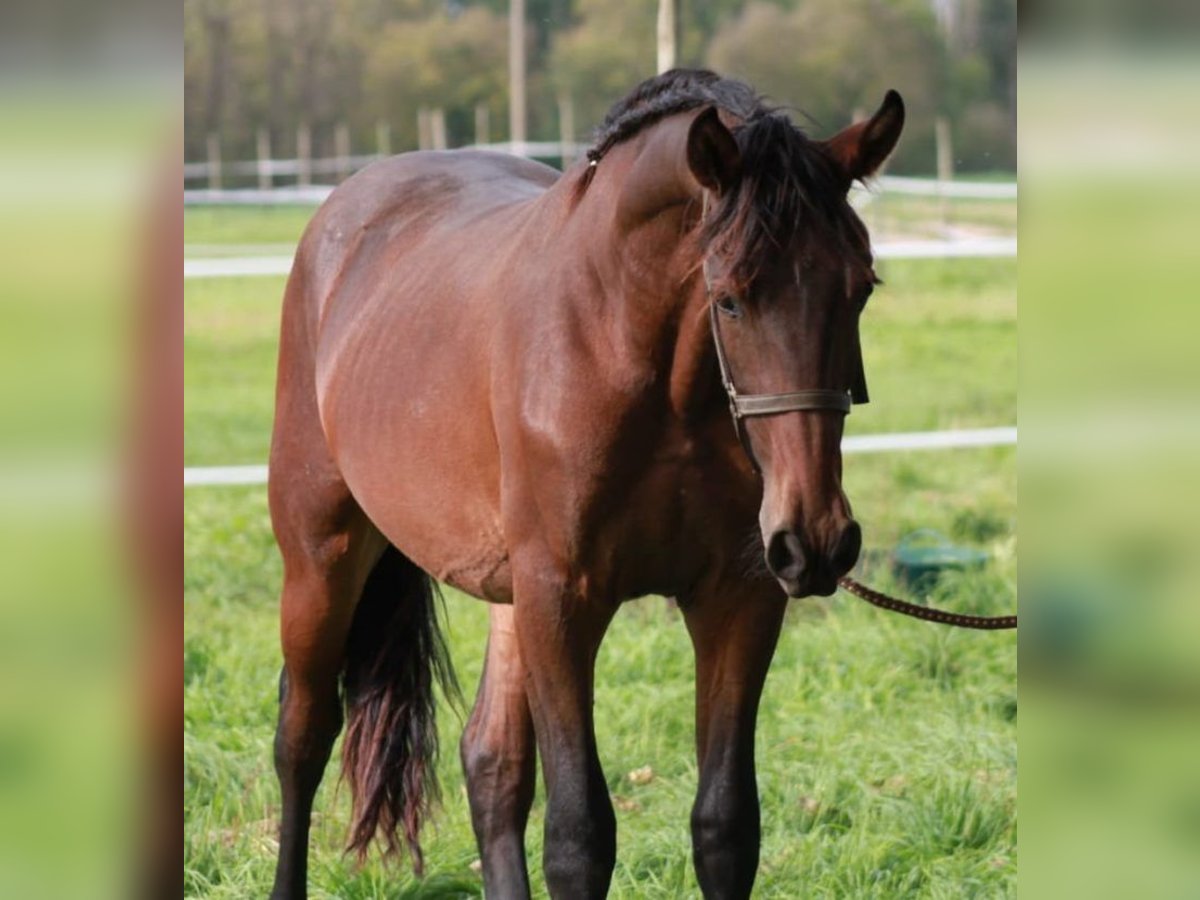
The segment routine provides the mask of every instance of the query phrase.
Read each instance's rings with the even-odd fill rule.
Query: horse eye
[[[729,295],[724,295],[717,299],[716,303],[718,310],[728,316],[735,318],[740,317],[742,311],[737,299]]]

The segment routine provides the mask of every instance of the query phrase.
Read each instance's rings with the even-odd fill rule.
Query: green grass
[[[194,206],[185,208],[184,217],[185,244],[234,244],[297,243],[316,208],[310,205],[282,205],[278,206]]]
[[[1010,235],[1016,232],[1018,206],[1015,200],[999,199],[946,198],[944,202],[935,197],[876,193],[861,211],[876,241],[918,237],[941,238],[946,228],[976,234]],[[296,244],[315,210],[314,206],[296,205],[292,206],[233,207],[207,206],[185,208],[185,241],[190,255],[208,256],[239,252],[239,248],[270,248],[272,252],[287,253]]]
[[[951,631],[887,615],[843,596],[794,603],[763,697],[757,744],[764,831],[757,897],[996,897],[1016,894],[1016,644],[1014,635]],[[190,489],[185,493],[185,893],[218,899],[263,895],[270,886],[279,800],[270,758],[279,658],[277,608],[280,571],[262,488]],[[887,286],[874,297],[864,327],[873,402],[848,420],[852,433],[1005,424],[1015,422],[1016,266],[1012,260],[881,263]],[[599,657],[596,695],[599,749],[617,806],[619,857],[611,896],[663,898],[699,896],[690,861],[688,816],[696,779],[692,747],[692,658],[679,616],[658,598],[628,604],[614,622]],[[931,526],[993,553],[985,570],[942,580],[930,599],[951,609],[988,613],[1009,612],[1016,604],[1016,466],[1012,448],[847,457],[846,484],[874,559],[914,527]],[[185,340],[187,462],[191,465],[264,462],[270,426],[280,278],[187,281]],[[310,880],[313,897],[479,896],[482,885],[470,866],[476,855],[455,751],[462,721],[448,708],[441,713],[443,809],[425,838],[430,873],[423,883],[374,861],[360,869],[342,855],[348,804],[332,766],[317,801]],[[450,590],[446,593],[450,646],[465,689],[472,692],[481,667],[487,620],[484,604]],[[189,240],[200,226],[244,243],[283,240],[286,215],[266,224],[226,223],[216,213],[203,222],[188,218]],[[542,791],[527,832],[531,874],[540,893]],[[626,773],[649,764],[656,775],[648,785],[632,785]],[[877,561],[869,579],[885,590],[892,582],[885,565]]]
[[[262,463],[267,459],[274,402],[274,384],[281,302],[286,279],[282,277],[233,278],[186,281],[184,350],[185,408],[184,432],[186,465]]]

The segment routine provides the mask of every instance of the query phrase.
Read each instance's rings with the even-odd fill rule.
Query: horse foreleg
[[[595,656],[614,609],[612,605],[578,595],[548,569],[519,572],[514,568],[516,632],[528,676],[528,694],[547,791],[543,856],[545,880],[551,897],[579,900],[606,896],[616,858],[616,821],[596,748],[592,705]]]
[[[459,747],[466,779],[473,826],[481,857],[486,896],[498,898],[525,898],[530,894],[525,854],[524,835],[536,783],[536,752],[533,723],[526,697],[525,674],[514,630],[512,606],[490,606],[490,629],[485,662],[477,697]]]
[[[759,699],[777,641],[787,599],[774,585],[728,586],[698,593],[681,604],[696,654],[696,737],[699,772],[698,790],[691,818],[694,865],[705,898],[741,898],[750,896],[758,865],[761,830],[754,757],[754,736]]]

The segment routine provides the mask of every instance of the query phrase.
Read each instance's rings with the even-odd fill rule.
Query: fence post
[[[382,157],[386,157],[391,156],[391,133],[390,124],[386,121],[382,120],[378,120],[376,124],[376,136],[377,154]]]
[[[487,145],[490,141],[490,111],[488,106],[483,103],[476,104],[474,117],[475,129],[475,143],[478,145]]]
[[[526,68],[525,45],[525,0],[509,0],[509,119],[509,139],[512,144],[512,152],[524,156],[523,144],[526,140]]]
[[[559,94],[558,100],[561,166],[564,172],[573,162],[574,150],[574,122],[573,101],[570,95],[564,91]]]
[[[210,190],[220,190],[222,185],[222,177],[219,135],[215,132],[208,132],[206,139],[206,143],[208,166],[208,186]]]
[[[297,148],[297,185],[303,187],[308,187],[311,183],[312,166],[311,130],[308,122],[301,122],[297,128],[296,144]]]
[[[422,106],[418,108],[417,116],[418,134],[418,150],[428,150],[432,146],[430,115],[429,108]]]
[[[947,184],[953,180],[953,153],[950,124],[946,116],[938,116],[935,121],[936,156],[940,220],[943,236],[948,236],[949,228],[949,201],[944,189]]]
[[[273,185],[273,179],[271,173],[271,151],[269,130],[260,126],[257,130],[257,167],[258,189],[263,190],[270,190]]]
[[[659,0],[657,20],[657,72],[661,74],[675,67],[676,63],[676,36],[677,32],[676,19],[676,5],[675,0]]]
[[[350,173],[350,139],[348,125],[343,121],[336,124],[335,133],[336,178],[339,182],[345,179]]]
[[[431,115],[431,133],[433,150],[445,150],[447,147],[447,140],[444,108],[439,106],[434,108]]]

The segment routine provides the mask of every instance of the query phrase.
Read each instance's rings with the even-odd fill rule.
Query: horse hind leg
[[[274,755],[282,797],[279,850],[272,899],[306,897],[308,839],[313,801],[344,717],[339,688],[350,634],[369,576],[388,545],[354,500],[326,444],[317,406],[311,331],[314,319],[302,249],[284,295],[275,417],[270,460],[269,497],[272,523],[283,560],[284,575],[281,602],[281,638],[284,661]]]
[[[536,749],[533,722],[525,692],[526,675],[516,640],[512,606],[493,605],[489,607],[490,627],[484,669],[475,703],[460,743],[461,760],[466,777],[473,826],[481,857],[485,894],[510,899],[530,896],[524,841],[524,835],[536,784]]]
[[[343,721],[339,684],[347,641],[367,576],[384,543],[345,491],[327,482],[324,489],[310,493],[295,492],[281,498],[273,490],[272,513],[284,561],[284,582],[281,600],[281,634],[284,665],[280,680],[280,711],[274,746],[274,759],[282,795],[279,854],[272,899],[306,897],[308,840],[313,800]]]
[[[312,319],[302,260],[299,256],[285,296],[269,488],[272,521],[284,562],[281,627],[284,662],[274,760],[282,791],[280,847],[272,898],[303,898],[306,894],[308,840],[313,800],[346,712],[343,770],[352,788],[354,811],[350,848],[362,855],[377,832],[381,832],[389,851],[398,849],[396,833],[401,830],[418,872],[422,861],[416,835],[435,792],[433,759],[436,749],[433,691],[438,682],[454,691],[453,677],[435,614],[433,585],[428,576],[387,542],[355,502],[328,450],[320,424],[311,348]]]

